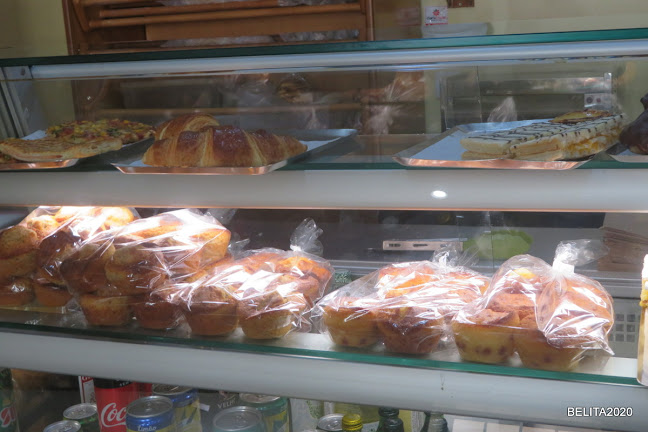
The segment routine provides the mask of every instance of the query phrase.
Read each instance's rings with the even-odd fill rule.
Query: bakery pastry
[[[554,346],[548,343],[547,339],[542,331],[538,329],[535,317],[528,316],[519,322],[521,329],[517,330],[514,335],[514,342],[515,348],[524,366],[530,368],[557,371],[569,371],[575,368],[583,357],[584,351],[582,348],[564,348]]]
[[[168,271],[166,262],[157,245],[147,242],[139,242],[118,248],[105,264],[105,275],[109,282],[116,287],[119,293],[126,296],[131,295],[145,294],[164,284],[168,278]]]
[[[465,308],[452,320],[452,328],[456,345],[463,360],[482,363],[496,364],[506,362],[514,353],[514,341],[513,337],[520,323],[518,314],[514,311],[500,312],[487,309],[483,309],[475,313],[469,313]]]
[[[34,282],[34,290],[36,299],[41,306],[52,307],[63,307],[71,300],[72,296],[65,288],[54,286],[56,285],[43,284]]]
[[[22,306],[31,303],[34,298],[34,293],[32,281],[26,278],[21,277],[11,279],[11,280],[0,283],[0,305],[5,306]]]
[[[57,231],[44,239],[40,244],[37,254],[37,278],[42,282],[62,286],[64,285],[64,280],[60,273],[60,266],[63,261],[71,255],[82,242],[82,238],[66,228]]]
[[[220,286],[206,284],[190,288],[184,297],[181,304],[182,312],[193,333],[198,335],[213,336],[224,336],[234,331],[238,327],[237,301],[230,291]]]
[[[46,130],[47,135],[69,141],[82,143],[88,140],[115,138],[121,140],[123,144],[133,143],[147,138],[153,135],[153,129],[151,126],[141,123],[118,119],[101,119],[96,121],[84,120],[71,121],[50,127]]]
[[[444,319],[436,310],[434,306],[419,305],[417,301],[404,299],[389,301],[376,308],[375,312],[377,327],[387,350],[395,353],[412,354],[424,354],[432,352],[437,346],[443,334]]]
[[[380,336],[377,328],[374,310],[376,304],[368,300],[349,297],[334,298],[329,304],[323,306],[323,323],[326,327],[332,339],[336,344],[344,346],[361,348],[368,347],[378,342]]]
[[[39,238],[36,232],[24,226],[18,225],[0,231],[0,281],[9,279],[15,276],[23,276],[28,275],[36,270],[36,249],[39,243]]]
[[[183,132],[176,136],[156,141],[146,152],[142,158],[143,163],[153,166],[176,167],[252,167],[272,164],[296,155],[307,150],[306,146],[292,137],[280,137],[261,131],[250,133],[233,126],[217,126],[204,128],[199,132]]]
[[[101,230],[109,230],[118,227],[124,226],[134,221],[136,217],[132,210],[124,207],[97,207],[93,213],[95,218],[99,218],[102,222]]]
[[[41,240],[50,235],[60,227],[60,224],[53,215],[43,215],[32,218],[28,218],[25,222],[21,224],[35,232],[40,240]]]
[[[132,318],[131,304],[135,301],[133,297],[125,296],[107,297],[90,294],[84,294],[79,297],[79,303],[88,323],[97,326],[123,326],[128,324]]]
[[[60,138],[46,137],[41,139],[31,140],[26,140],[11,138],[0,141],[0,152],[10,156],[21,161],[32,162],[44,162],[65,160],[83,158],[93,156],[110,151],[119,150],[122,146],[122,140],[114,138],[100,138],[81,142],[67,141]]]
[[[220,126],[219,122],[213,117],[207,114],[195,113],[180,116],[163,123],[155,129],[155,140],[161,140],[167,138],[177,137],[181,132],[188,131],[197,132],[208,126]]]
[[[133,301],[132,307],[133,313],[140,327],[149,329],[160,330],[171,329],[177,327],[180,323],[182,316],[179,306],[159,296],[155,293],[140,296]]]
[[[378,271],[378,279],[376,285],[377,290],[386,298],[393,298],[398,297],[416,292],[429,286],[431,283],[440,279],[435,268],[428,262],[420,261],[422,262],[402,263],[393,264],[382,268]]]
[[[104,242],[88,242],[75,251],[60,264],[60,274],[67,287],[74,293],[92,293],[103,287],[107,286],[109,282],[105,271],[105,267],[115,253],[115,248],[111,243],[109,239],[104,239]]]

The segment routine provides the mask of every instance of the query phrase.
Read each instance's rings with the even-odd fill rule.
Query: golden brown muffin
[[[61,263],[60,268],[60,273],[68,288],[74,293],[92,293],[109,284],[105,271],[105,265],[115,253],[115,247],[109,242],[102,243],[87,243],[82,246]]]
[[[265,252],[258,252],[254,254],[236,261],[237,266],[238,265],[244,266],[251,274],[261,270],[273,272],[278,262],[283,258],[281,254],[274,252]]]
[[[238,325],[237,306],[237,301],[231,292],[221,287],[210,285],[203,285],[194,288],[188,292],[181,304],[182,312],[186,319],[194,334],[209,336],[223,336],[228,334],[235,330]]]
[[[516,311],[500,312],[484,309],[477,313],[466,316],[463,311],[458,314],[452,322],[452,328],[456,344],[462,359],[466,361],[494,364],[506,362],[514,353],[514,345],[513,336],[519,325],[519,318]]]
[[[374,310],[375,305],[369,303],[356,298],[348,297],[333,300],[329,305],[324,306],[323,315],[323,322],[326,327],[333,341],[339,345],[353,347],[368,347],[378,342],[380,336],[377,328]]]
[[[409,294],[426,288],[433,282],[439,280],[436,270],[428,263],[424,262],[413,262],[411,263],[400,263],[381,268],[378,273],[377,289],[382,292],[385,298],[394,298]]]
[[[309,307],[312,307],[316,301],[320,298],[324,291],[324,287],[320,281],[313,276],[306,275],[301,277],[294,274],[283,274],[277,281],[277,285],[282,287],[282,292],[288,292],[288,291],[301,294],[307,302]]]
[[[584,350],[577,348],[562,348],[553,346],[549,344],[542,331],[537,328],[535,317],[528,316],[519,323],[521,328],[514,335],[514,344],[522,362],[525,367],[530,368],[557,371],[570,371],[577,367],[580,361],[583,357]]]
[[[0,231],[0,280],[6,280],[16,276],[24,276],[36,271],[36,252],[39,242],[39,238],[36,232],[24,226],[17,225]]]
[[[201,261],[201,265],[205,266],[221,260],[227,255],[227,251],[231,235],[230,231],[224,228],[209,228],[191,236],[190,239],[199,245]]]
[[[432,352],[437,346],[443,334],[444,318],[433,309],[421,306],[417,306],[415,301],[405,300],[399,300],[390,302],[379,307],[375,311],[377,326],[387,350],[395,353],[412,354],[426,354]]]
[[[67,222],[72,219],[82,215],[90,214],[93,208],[91,207],[63,206],[54,215],[55,220],[60,224]]]
[[[22,306],[31,303],[34,298],[33,284],[28,278],[15,278],[0,285],[0,305],[7,306]]]
[[[67,229],[61,229],[42,240],[38,249],[37,258],[37,264],[38,268],[37,273],[38,279],[42,280],[55,285],[62,286],[65,284],[60,272],[60,264],[74,252],[77,247],[81,244],[82,240],[80,237],[74,234]]]
[[[134,301],[133,297],[126,296],[108,297],[104,297],[91,294],[84,294],[79,297],[79,302],[86,319],[90,325],[101,326],[125,326],[131,321],[132,317],[131,305]]]
[[[133,302],[132,307],[134,315],[140,327],[157,330],[171,329],[177,327],[180,323],[182,316],[179,306],[172,303],[161,298],[154,293],[140,296]]]
[[[282,337],[290,331],[296,324],[297,320],[306,307],[307,302],[302,295],[293,295],[283,296],[271,285],[260,291],[253,289],[245,290],[240,295],[237,311],[241,328],[247,337],[253,339],[273,339]]]
[[[511,293],[502,291],[496,293],[489,298],[487,306],[490,309],[497,312],[505,312],[516,311],[520,319],[523,319],[528,316],[533,316],[535,320],[536,313],[535,296],[522,293]]]
[[[278,261],[275,268],[275,272],[284,273],[292,273],[300,277],[305,276],[312,276],[324,284],[328,282],[332,274],[331,270],[328,266],[306,257],[297,255],[287,258]]]
[[[60,227],[60,223],[52,215],[41,215],[27,220],[22,224],[26,227],[34,231],[41,240],[50,235]]]
[[[163,285],[168,280],[168,273],[166,263],[162,254],[158,252],[155,244],[144,242],[133,244],[116,249],[109,261],[105,265],[105,273],[109,282],[115,286],[121,295],[140,295],[145,294]]]
[[[63,307],[71,300],[72,296],[66,289],[52,285],[46,284],[34,283],[34,288],[36,299],[42,306],[51,307]]]
[[[466,287],[476,287],[483,295],[490,285],[490,278],[487,277],[475,272],[464,270],[454,270],[443,274],[443,281],[450,281]]]
[[[108,230],[117,227],[121,227],[133,222],[136,218],[132,211],[130,209],[123,207],[98,207],[93,211],[93,216],[103,220],[101,230]]]

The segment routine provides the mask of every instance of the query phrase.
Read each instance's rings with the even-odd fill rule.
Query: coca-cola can
[[[94,378],[95,395],[99,419],[99,423],[101,432],[126,432],[126,409],[129,404],[140,397],[139,389],[137,383],[128,381],[101,379]]]

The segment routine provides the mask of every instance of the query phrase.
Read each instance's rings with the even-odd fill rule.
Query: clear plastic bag
[[[587,354],[613,353],[608,344],[608,337],[614,318],[612,298],[598,282],[573,272],[573,263],[584,264],[599,254],[592,252],[598,247],[591,241],[563,242],[557,249],[554,265],[550,266],[541,259],[528,255],[522,255],[511,258],[503,264],[493,277],[491,285],[482,298],[469,305],[454,318],[452,326],[456,344],[463,360],[486,363],[503,363],[509,361],[516,351],[525,367],[562,371],[573,370]]]
[[[229,334],[240,326],[247,337],[253,339],[270,339],[279,338],[293,330],[310,330],[309,312],[313,305],[324,293],[333,275],[333,269],[328,262],[305,251],[322,251],[317,238],[322,231],[311,221],[307,220],[299,226],[292,236],[291,252],[269,248],[245,252],[235,260],[216,267],[204,278],[189,284],[169,300],[180,306],[194,334],[215,336]]]
[[[359,279],[328,295],[319,302],[314,312],[320,323],[320,332],[327,332],[337,345],[355,347],[369,347],[382,340],[388,351],[409,354],[425,354],[434,351],[443,337],[448,333],[447,325],[454,315],[467,304],[479,297],[489,284],[488,278],[467,268],[453,266],[443,259],[446,255],[437,256],[438,261],[409,262],[392,264]]]

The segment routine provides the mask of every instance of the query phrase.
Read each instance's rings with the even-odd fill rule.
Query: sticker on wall
[[[448,24],[448,6],[429,6],[425,8],[425,25],[441,25]]]

